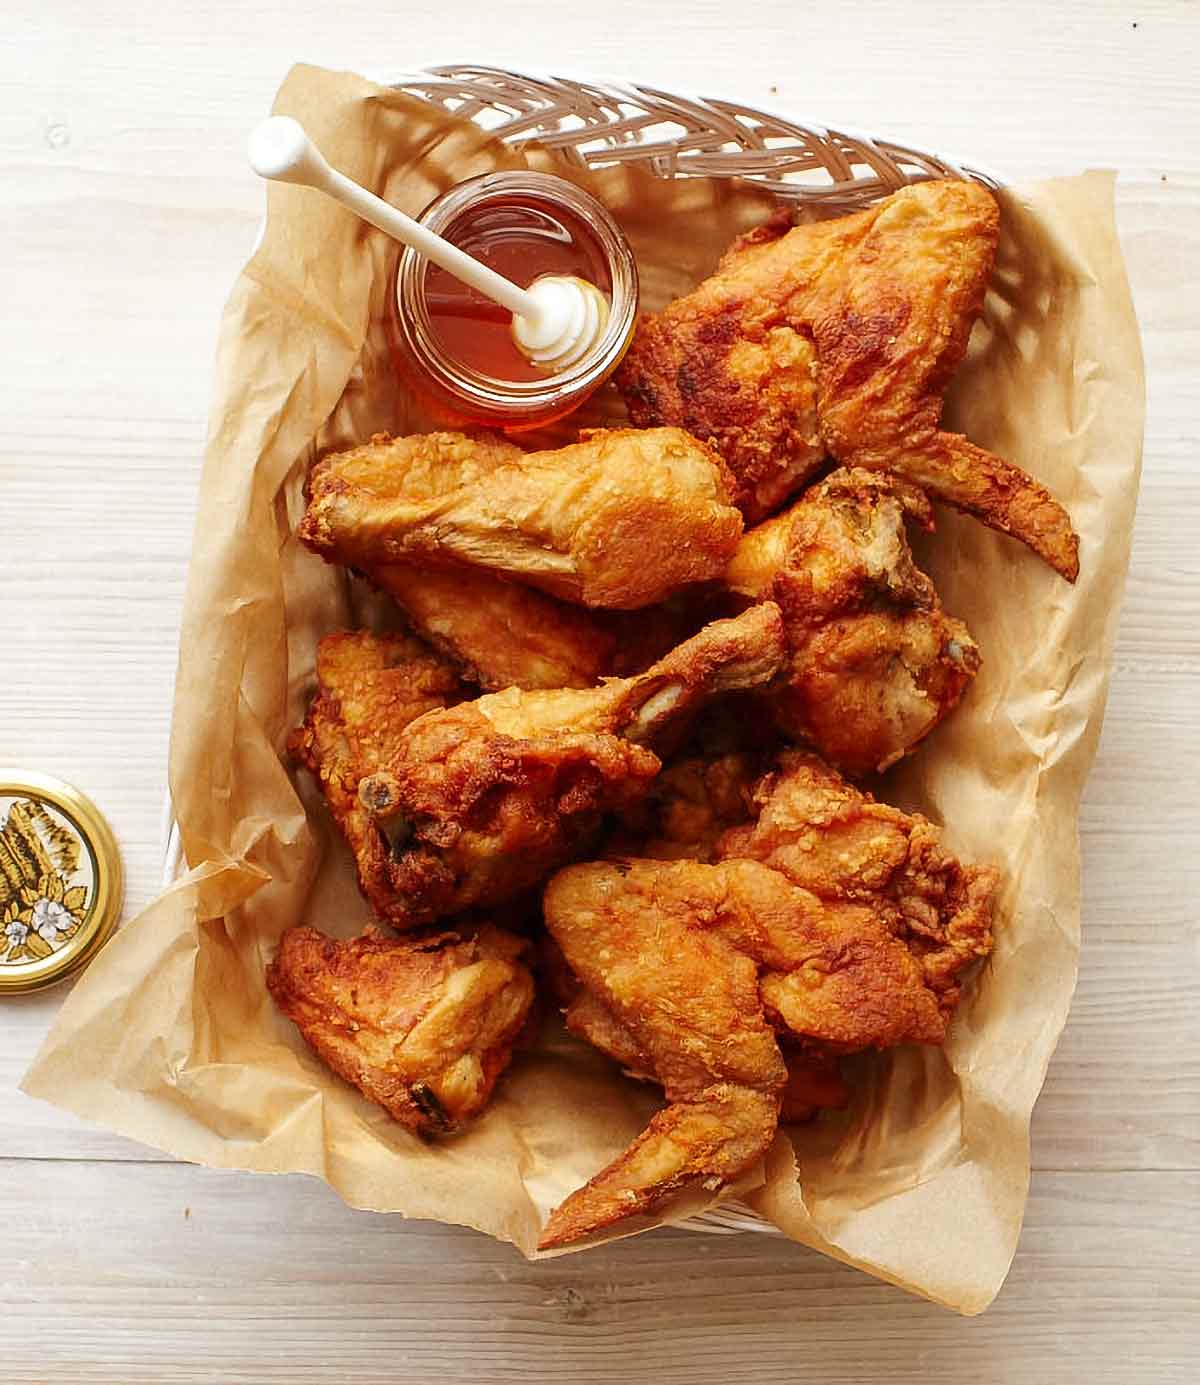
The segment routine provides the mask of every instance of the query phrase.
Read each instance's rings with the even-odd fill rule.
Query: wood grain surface
[[[1119,224],[1144,337],[1149,391],[1143,488],[1106,728],[1084,808],[1085,938],[1076,1003],[1034,1120],[1032,1203],[1013,1273],[993,1309],[968,1322],[776,1238],[663,1232],[540,1266],[469,1232],[352,1212],[313,1180],[220,1174],[174,1163],[19,1095],[15,1086],[61,1000],[61,992],[0,1003],[0,1379],[13,1382],[574,1381],[1190,1381],[1200,1378],[1200,973],[1200,798],[1195,771],[1200,725],[1200,426],[1197,422],[1200,279],[1200,4],[1035,3],[795,5],[560,3],[359,4],[9,0],[0,29],[0,136],[3,368],[0,372],[0,760],[60,774],[93,795],[113,821],[128,866],[127,916],[157,890],[170,696],[215,333],[222,302],[254,239],[263,191],[243,165],[243,139],[295,58],[386,76],[427,61],[472,60],[630,79],[769,105],[809,119],[890,134],[1024,178],[1110,165],[1119,169]]]

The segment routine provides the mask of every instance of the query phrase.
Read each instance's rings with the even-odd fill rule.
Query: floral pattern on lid
[[[110,933],[120,906],[121,865],[110,830],[91,803],[68,786],[36,775],[0,778],[0,992],[31,989],[58,980],[89,959]]]

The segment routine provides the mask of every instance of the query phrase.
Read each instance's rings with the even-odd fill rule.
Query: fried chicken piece
[[[366,630],[341,632],[323,638],[318,645],[316,668],[318,687],[303,724],[288,737],[288,753],[317,777],[331,814],[354,855],[361,891],[383,918],[392,895],[388,872],[389,843],[358,798],[359,781],[387,765],[399,747],[403,728],[424,713],[453,705],[465,695],[465,689],[446,662],[414,638],[399,634],[376,635]]]
[[[889,910],[895,930],[921,966],[925,985],[936,995],[945,1018],[959,1001],[961,971],[990,952],[993,899],[999,878],[995,868],[965,865],[940,847],[940,829],[920,814],[909,815],[854,787],[816,756],[786,751],[775,771],[763,777],[755,791],[756,821],[730,830],[716,846],[719,861],[750,860],[766,865],[797,886],[830,903],[863,902]]]
[[[396,600],[417,633],[458,666],[463,677],[493,691],[512,686],[526,689],[592,686],[613,667],[618,647],[617,634],[596,613],[562,602],[540,591],[481,570],[424,568],[407,562],[366,568],[365,577]]]
[[[733,861],[716,865],[638,860],[570,866],[552,879],[544,896],[547,926],[575,973],[636,1042],[636,1071],[644,1055],[670,1103],[633,1145],[555,1210],[539,1244],[547,1249],[602,1230],[629,1215],[662,1210],[687,1191],[718,1191],[761,1159],[774,1135],[787,1074],[772,1028],[781,1023],[844,1051],[908,1041],[938,1042],[944,1033],[936,1001],[921,984],[919,966],[873,910],[857,904],[828,905],[755,861]]]
[[[547,923],[573,970],[603,1008],[630,1037],[637,1067],[663,1084],[669,1104],[626,1151],[554,1211],[538,1245],[544,1249],[567,1244],[635,1215],[653,1213],[691,1190],[718,1191],[760,1160],[773,1139],[786,1070],[758,998],[755,965],[717,933],[693,928],[685,915],[624,906],[624,866],[603,865],[569,868],[550,882],[545,899]],[[596,871],[611,873],[616,889],[590,888]]]
[[[769,513],[818,470],[827,454],[846,464],[893,473],[1023,542],[1071,582],[1078,574],[1078,539],[1065,512],[1048,490],[1021,470],[939,426],[945,388],[965,353],[972,325],[980,313],[995,255],[999,222],[997,205],[986,189],[969,182],[931,181],[904,188],[863,213],[790,229],[779,217],[734,242],[713,276],[642,324],[616,378],[633,421],[642,426],[677,425],[714,444],[737,478],[736,501],[751,522]]]
[[[391,896],[376,908],[397,927],[415,926],[474,907],[494,905],[520,894],[587,846],[607,813],[623,811],[644,793],[661,766],[658,754],[698,708],[723,692],[766,683],[778,669],[784,652],[779,611],[767,602],[734,620],[714,622],[641,675],[610,680],[595,688],[525,691],[513,688],[422,717],[402,732],[386,769],[361,782],[358,797],[393,844],[386,863]]]
[[[746,533],[725,576],[729,588],[743,595],[776,602],[783,613],[789,648],[788,664],[765,695],[776,724],[786,737],[813,745],[827,761],[855,777],[883,771],[912,750],[956,706],[980,666],[980,654],[964,623],[945,614],[931,580],[915,566],[905,531],[905,513],[928,525],[932,519],[924,493],[865,470],[838,470],[783,512]]]
[[[539,939],[539,975],[547,991],[562,1013],[567,1030],[587,1042],[621,1065],[626,1075],[639,1080],[654,1081],[652,1060],[640,1047],[635,1037],[595,993],[587,989],[569,966],[558,944],[544,932]]]
[[[729,500],[729,476],[718,454],[677,428],[592,430],[565,448],[474,463],[469,438],[456,442],[451,462],[426,466],[420,439],[374,440],[371,446],[324,458],[309,477],[309,505],[298,531],[302,541],[327,559],[366,569],[396,562],[480,568],[529,583],[563,599],[597,607],[630,611],[662,600],[683,587],[720,576],[741,535],[741,517]],[[406,474],[417,463],[418,486]]]
[[[407,1128],[423,1135],[448,1134],[484,1109],[530,1011],[535,990],[529,968],[520,960],[526,945],[522,939],[495,927],[482,927],[473,939],[449,933],[418,941],[392,939],[373,927],[351,941],[336,941],[305,925],[285,930],[265,979],[274,999],[319,1057],[334,1071]]]
[[[728,1083],[716,1083],[688,1099],[674,1101],[658,1113],[627,1150],[552,1211],[537,1246],[542,1250],[559,1248],[598,1233],[632,1217],[652,1215],[692,1192],[718,1194],[762,1160],[774,1137],[779,1121],[779,1093]]]
[[[595,991],[587,989],[570,968],[553,938],[544,937],[541,944],[542,972],[552,996],[561,1009],[567,1029],[617,1062],[627,1077],[654,1082],[653,1060]],[[821,1109],[842,1109],[849,1101],[849,1091],[834,1056],[806,1051],[785,1043],[782,1036],[780,1042],[787,1073],[780,1115],[782,1122],[799,1123],[812,1119]]]
[[[793,755],[757,789],[758,822],[729,831],[717,846],[717,862],[626,860],[571,866],[554,875],[543,896],[547,927],[591,1002],[579,994],[568,998],[567,1021],[640,1075],[662,1082],[670,1105],[632,1146],[552,1214],[541,1244],[554,1247],[604,1229],[629,1213],[660,1211],[689,1189],[717,1190],[760,1158],[770,1142],[784,1095],[792,1120],[845,1097],[831,1060],[842,1054],[906,1043],[941,1044],[958,998],[961,972],[990,949],[995,870],[963,865],[940,849],[933,824],[875,803],[814,758]],[[773,1037],[769,1063],[764,1042],[772,1029],[801,1043],[789,1079]],[[732,1103],[748,1090],[771,1106]],[[753,1036],[754,1065],[738,1057]],[[713,1082],[724,1084],[719,1111],[712,1099]],[[730,1119],[728,1147],[721,1142],[721,1121]],[[730,1049],[719,1046],[728,1025]]]
[[[642,671],[682,639],[687,614],[662,605],[631,612],[587,610],[482,570],[421,568],[413,564],[390,564],[366,569],[364,576],[395,600],[416,632],[455,664],[464,678],[492,691],[514,686],[522,689],[591,687],[605,675],[622,675]]]
[[[526,455],[521,447],[497,433],[482,430],[471,434],[444,431],[393,438],[387,433],[373,434],[369,442],[323,458],[313,469],[308,479],[307,492],[309,500],[336,481],[348,489],[363,491],[381,500],[432,501],[456,489],[479,484],[496,471],[519,461]]]

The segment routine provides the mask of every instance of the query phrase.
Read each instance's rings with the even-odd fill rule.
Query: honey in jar
[[[552,375],[527,360],[513,340],[511,314],[437,266],[407,249],[399,259],[393,296],[393,340],[398,365],[408,383],[446,424],[482,424],[512,431],[541,425],[576,408],[613,373],[631,339],[637,309],[637,272],[632,252],[610,213],[601,203],[568,181],[545,174],[521,171],[490,174],[457,185],[425,209],[421,222],[524,289],[546,275],[570,275],[596,286],[610,301],[608,320],[595,346],[577,362]]]

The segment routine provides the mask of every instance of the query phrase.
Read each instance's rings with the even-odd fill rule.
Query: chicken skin
[[[366,631],[346,631],[325,637],[318,646],[316,669],[318,689],[303,724],[288,739],[288,753],[317,777],[331,814],[354,855],[361,892],[381,914],[391,897],[388,870],[389,843],[358,798],[359,781],[389,764],[405,726],[424,713],[454,705],[467,691],[446,662],[414,638],[400,634],[376,635]]]
[[[551,881],[545,896],[546,921],[574,973],[628,1039],[627,1067],[662,1084],[669,1104],[622,1155],[554,1211],[539,1243],[542,1249],[568,1244],[640,1213],[650,1213],[692,1189],[718,1190],[761,1159],[773,1139],[787,1073],[758,994],[756,965],[717,931],[693,927],[684,909],[659,910],[640,892],[635,874],[641,866],[663,871],[688,869],[687,863],[625,863],[570,867]]]
[[[565,603],[536,589],[481,570],[424,568],[406,562],[367,567],[363,575],[395,600],[416,632],[456,666],[464,678],[492,691],[514,686],[524,689],[592,686],[613,668],[618,646],[617,632],[598,613]]]
[[[557,450],[510,456],[484,443],[482,459],[474,454],[472,439],[441,433],[435,449],[426,440],[375,438],[371,444],[323,459],[309,478],[309,505],[297,532],[303,542],[326,558],[364,569],[400,562],[434,566],[475,568],[526,582],[564,600],[592,607],[633,610],[661,601],[688,585],[719,577],[741,536],[742,518],[730,502],[728,472],[716,452],[677,428],[584,431],[579,442]]]
[[[923,983],[936,998],[944,1022],[958,1003],[962,970],[990,952],[993,898],[999,878],[995,868],[964,865],[940,846],[940,829],[919,814],[910,815],[859,790],[815,756],[789,750],[780,757],[778,768],[761,779],[755,791],[755,822],[730,829],[716,846],[720,861],[750,860],[773,869],[794,885],[833,905],[865,902],[881,913],[921,967]]]
[[[908,753],[956,706],[980,666],[980,654],[965,625],[944,612],[930,578],[915,566],[905,531],[905,513],[928,525],[932,518],[923,493],[865,470],[839,470],[809,490],[787,510],[746,533],[726,573],[726,586],[743,596],[774,601],[783,613],[789,648],[788,664],[764,696],[778,729],[789,739],[809,744],[839,769],[855,777],[884,771]]]
[[[481,570],[421,568],[413,564],[390,564],[366,569],[364,576],[394,599],[415,631],[454,664],[463,678],[491,691],[515,686],[524,690],[591,687],[605,676],[638,673],[662,656],[687,633],[682,613],[665,604],[628,612],[589,610],[564,602],[532,587]]]
[[[588,990],[570,968],[554,940],[544,936],[541,947],[541,975],[562,1012],[567,1030],[618,1062],[627,1077],[654,1082],[654,1061],[594,990]],[[779,1036],[787,1074],[779,1119],[790,1124],[811,1120],[820,1110],[845,1107],[850,1094],[834,1056],[807,1050],[793,1043],[785,1043]]]
[[[550,881],[543,900],[547,927],[593,1006],[576,998],[567,1009],[577,1032],[595,1031],[616,1052],[626,1032],[621,1062],[662,1084],[669,1104],[634,1145],[552,1213],[541,1246],[560,1246],[614,1224],[627,1214],[661,1211],[688,1190],[716,1192],[758,1162],[771,1142],[788,1086],[791,1111],[821,1104],[821,1064],[790,1079],[774,1031],[799,1042],[801,1055],[829,1060],[841,1054],[905,1043],[941,1044],[959,995],[961,972],[990,949],[995,870],[966,866],[941,850],[934,825],[872,801],[814,758],[790,753],[754,792],[758,820],[725,833],[712,864],[690,861],[619,860],[566,867]],[[720,1136],[724,1119],[730,1120],[728,1144]]]
[[[391,844],[386,863],[389,893],[373,900],[382,917],[397,927],[417,926],[447,915],[512,899],[586,848],[607,814],[623,812],[645,793],[661,766],[660,755],[706,702],[726,692],[764,684],[778,671],[785,651],[778,609],[766,602],[731,620],[714,622],[638,677],[608,680],[597,688],[528,691],[513,688],[423,716],[403,730],[385,768],[360,782],[359,799]]]
[[[998,239],[999,211],[990,193],[973,182],[935,181],[908,186],[860,214],[791,228],[779,217],[734,242],[713,276],[642,324],[616,378],[634,423],[648,427],[675,424],[718,449],[736,477],[735,500],[751,523],[768,514],[818,471],[828,455],[846,465],[892,473],[1023,542],[1071,582],[1078,574],[1078,539],[1063,508],[1047,489],[1016,467],[940,427],[944,391],[966,351],[972,325],[981,311]]]
[[[267,973],[267,985],[277,1005],[295,1024],[319,1058],[405,1127],[424,1136],[450,1133],[484,1109],[529,1014],[535,992],[531,973],[521,959],[526,944],[518,937],[495,927],[483,927],[472,939],[449,933],[419,941],[391,939],[375,928],[348,942],[334,940],[305,925],[287,929]]]

